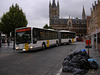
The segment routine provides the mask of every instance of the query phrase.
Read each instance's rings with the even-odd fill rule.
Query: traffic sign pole
[[[89,48],[91,48],[90,43],[91,45],[91,41],[90,40],[86,40],[85,44],[86,42],[86,46],[84,47],[88,48],[88,56],[90,52],[89,53]]]
[[[89,46],[88,48],[88,56],[89,54]],[[88,42],[88,47],[89,45],[89,40]]]

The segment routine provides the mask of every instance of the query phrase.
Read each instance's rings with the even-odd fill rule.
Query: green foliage
[[[26,17],[22,10],[23,9],[20,9],[18,4],[15,4],[15,7],[13,4],[10,8],[8,13],[7,11],[5,14],[4,13],[1,19],[0,28],[0,29],[3,33],[8,35],[9,37],[10,32],[14,32],[15,30],[15,28],[24,27],[26,27],[28,22],[27,23]]]
[[[48,29],[53,29],[50,25],[49,27],[47,23],[43,28]]]
[[[42,28],[48,29],[48,25],[47,24]]]

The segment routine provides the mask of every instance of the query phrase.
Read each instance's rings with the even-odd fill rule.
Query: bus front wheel
[[[56,46],[59,46],[59,44],[57,40],[56,42]]]

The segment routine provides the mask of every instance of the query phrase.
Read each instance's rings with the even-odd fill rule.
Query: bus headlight
[[[34,46],[30,46],[30,49],[34,48],[32,47]]]
[[[23,49],[23,51],[26,51],[26,49]]]
[[[19,49],[17,46],[16,49]]]

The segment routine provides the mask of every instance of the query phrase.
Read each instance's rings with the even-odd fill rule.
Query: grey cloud
[[[51,1],[53,0],[0,0],[0,16],[1,18],[2,14],[8,12],[10,6],[13,4],[17,3],[23,10],[26,15],[28,22],[28,26],[42,27],[46,24],[49,24],[49,1],[53,2]],[[68,17],[70,15],[72,17],[77,17],[81,18],[82,14],[83,6],[83,4],[85,9],[86,15],[90,15],[90,7],[92,7],[92,3],[95,3],[93,2],[98,0],[59,0],[60,10],[60,17]],[[54,1],[57,2],[57,0]]]

